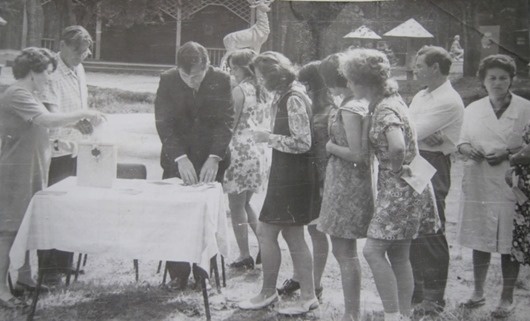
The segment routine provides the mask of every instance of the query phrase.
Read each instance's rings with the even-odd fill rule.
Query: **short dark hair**
[[[45,71],[51,63],[54,71],[57,66],[57,59],[53,53],[49,50],[45,48],[29,47],[24,49],[23,49],[21,53],[15,58],[12,70],[15,79],[20,79],[24,78],[32,71],[36,73],[41,73]]]
[[[341,72],[340,69],[340,53],[337,53],[330,55],[321,61],[319,68],[319,72],[325,83],[328,88],[347,88],[347,80]]]
[[[303,83],[308,85],[310,91],[311,89],[312,110],[314,114],[320,113],[325,108],[333,104],[333,101],[329,90],[321,76],[319,72],[319,68],[321,64],[321,61],[312,61],[303,66],[298,72],[298,80]]]
[[[184,44],[178,49],[177,54],[176,63],[177,67],[182,69],[189,74],[191,70],[194,66],[199,65],[204,68],[209,64],[209,60],[208,53],[205,47],[196,42],[190,41]]]
[[[450,55],[444,48],[436,46],[423,46],[417,53],[416,57],[423,56],[425,57],[425,61],[426,65],[430,67],[435,63],[438,63],[440,72],[445,76],[449,75],[451,64],[452,66],[452,60]]]
[[[274,51],[267,51],[260,54],[254,59],[253,64],[254,68],[260,71],[264,77],[264,85],[267,90],[273,91],[284,90],[296,80],[296,74],[293,66],[290,60],[282,54]]]
[[[482,83],[486,76],[487,70],[494,68],[499,68],[505,70],[509,74],[512,79],[516,76],[516,66],[515,62],[513,58],[507,55],[500,54],[491,55],[486,57],[480,62],[477,74]]]
[[[71,25],[73,26],[66,27],[63,31],[61,35],[61,40],[68,46],[77,49],[81,47],[81,45],[85,43],[91,46],[93,42],[92,38],[87,30],[83,27],[79,25]]]

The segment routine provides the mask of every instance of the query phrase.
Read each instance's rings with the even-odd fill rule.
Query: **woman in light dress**
[[[256,233],[257,223],[257,216],[250,203],[253,194],[262,191],[268,177],[269,163],[266,156],[265,145],[257,144],[252,138],[250,130],[258,128],[266,128],[270,126],[269,108],[261,98],[262,94],[257,86],[254,73],[249,66],[256,54],[252,49],[243,49],[235,51],[228,56],[227,61],[232,75],[236,84],[232,91],[235,112],[234,133],[229,146],[231,154],[231,162],[225,173],[223,185],[225,191],[228,195],[232,224],[239,250],[239,257],[230,266],[236,268],[253,268],[255,263],[259,264],[259,256],[255,262],[250,253],[248,237],[248,226]]]

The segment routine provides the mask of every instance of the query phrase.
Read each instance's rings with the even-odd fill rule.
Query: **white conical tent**
[[[0,19],[0,26],[6,25],[7,23],[6,19],[5,21],[1,16]]]
[[[391,37],[416,38],[434,38],[434,36],[428,31],[419,23],[415,19],[411,18],[393,29],[384,34],[384,36]]]
[[[381,40],[382,38],[376,33],[374,31],[363,25],[363,26],[360,27],[344,36],[343,38],[352,39],[362,39],[377,40]]]

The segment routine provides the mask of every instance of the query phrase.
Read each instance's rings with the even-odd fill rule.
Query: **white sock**
[[[386,313],[385,311],[384,316],[384,321],[400,321],[400,316],[401,316],[399,312],[390,313]]]

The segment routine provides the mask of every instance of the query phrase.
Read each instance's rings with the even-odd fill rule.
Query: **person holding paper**
[[[222,182],[224,173],[230,162],[230,152],[228,146],[232,137],[233,118],[234,112],[231,91],[230,78],[228,74],[210,65],[207,51],[205,47],[195,42],[190,41],[182,45],[177,52],[177,66],[161,74],[159,86],[157,90],[155,102],[155,112],[156,128],[162,144],[161,157],[160,162],[163,169],[163,178],[180,177],[186,185],[194,185],[198,183]],[[186,288],[190,271],[190,264],[183,262],[168,262],[168,271],[174,283],[181,288]]]
[[[436,173],[431,181],[433,186],[442,229],[433,234],[422,234],[411,242],[411,262],[413,267],[415,286],[414,285],[413,303],[417,304],[415,311],[421,314],[439,314],[444,308],[445,304],[444,297],[449,265],[449,247],[444,233],[445,217],[445,199],[449,191],[451,180],[450,172],[451,166],[451,153],[455,152],[460,135],[464,112],[464,105],[460,96],[452,87],[448,77],[452,62],[449,54],[444,48],[433,46],[425,46],[417,52],[415,66],[415,74],[418,80],[427,87],[416,94],[411,103],[409,110],[412,122],[415,126],[416,130],[420,155],[436,169]]]
[[[231,162],[225,173],[223,185],[224,190],[228,195],[232,225],[240,253],[238,258],[229,266],[235,268],[253,268],[255,264],[261,264],[258,256],[255,261],[250,254],[248,238],[248,226],[256,233],[257,225],[257,216],[250,204],[253,194],[263,190],[268,177],[269,165],[264,144],[256,144],[252,138],[251,129],[270,127],[270,111],[263,97],[263,90],[257,86],[254,73],[250,67],[250,63],[257,54],[251,49],[234,50],[228,57],[227,62],[236,85],[232,90],[235,114],[234,133],[229,146],[231,155]]]
[[[437,211],[431,189],[425,188],[421,194],[417,192],[403,178],[410,170],[409,166],[418,153],[416,134],[410,121],[407,107],[397,91],[397,84],[390,79],[390,64],[386,56],[377,50],[367,49],[355,49],[347,53],[341,65],[341,69],[357,99],[366,99],[370,102],[369,115],[372,124],[363,125],[363,138],[369,139],[370,147],[379,162],[377,193],[374,215],[369,224],[366,242],[363,253],[372,271],[378,291],[383,303],[386,321],[409,319],[411,312],[411,301],[413,289],[413,278],[409,255],[411,240],[417,236],[420,229],[434,232],[436,228]]]
[[[312,258],[311,253],[304,238],[304,226],[313,221],[310,205],[316,184],[316,177],[310,176],[312,138],[311,129],[311,103],[302,85],[296,82],[296,74],[290,60],[278,52],[268,51],[255,57],[253,64],[258,82],[274,93],[271,108],[273,123],[272,132],[257,129],[253,133],[254,140],[258,143],[265,143],[272,148],[272,159],[266,197],[259,218],[258,231],[263,267],[263,282],[260,292],[246,300],[239,302],[239,308],[249,310],[264,309],[279,300],[276,286],[281,260],[281,253],[278,241],[280,231],[288,245],[294,267],[300,275],[300,298],[291,304],[280,308],[279,313],[291,315],[302,314],[319,307],[319,302],[315,295]]]
[[[334,106],[331,112],[328,130],[330,138],[326,145],[329,156],[325,179],[322,206],[317,227],[321,231],[330,235],[333,248],[333,253],[340,267],[343,291],[344,307],[343,321],[361,320],[360,307],[361,283],[361,267],[357,253],[357,239],[366,238],[368,228],[373,212],[373,199],[371,169],[368,154],[362,147],[362,121],[368,112],[368,101],[355,97],[346,80],[340,71],[340,59],[343,54],[333,54],[322,61],[319,69],[330,91],[336,96],[342,96],[343,100],[338,108]]]
[[[492,316],[505,317],[511,314],[514,308],[513,297],[514,286],[519,270],[519,263],[511,260],[512,236],[515,202],[515,197],[512,191],[504,182],[505,173],[509,167],[509,155],[519,150],[523,144],[522,137],[524,128],[530,119],[530,102],[512,93],[510,88],[516,73],[516,64],[510,56],[499,54],[485,57],[479,65],[478,75],[489,95],[472,103],[465,110],[461,139],[457,149],[468,158],[464,166],[462,189],[463,195],[457,238],[460,245],[473,249],[474,290],[471,296],[463,305],[469,308],[475,308],[485,304],[484,286],[492,253],[500,253],[503,278],[503,287],[497,308],[492,312]]]
[[[92,110],[80,110],[68,112],[50,112],[39,99],[39,95],[46,87],[58,65],[57,57],[47,49],[31,47],[22,50],[14,61],[13,72],[16,82],[6,89],[0,98],[0,139],[1,143],[0,151],[0,307],[11,309],[24,306],[24,302],[12,296],[6,282],[9,263],[9,252],[33,195],[47,186],[52,146],[48,130],[54,128],[72,126],[82,119],[87,119],[96,125],[104,119],[104,115]],[[29,254],[27,254],[24,266],[20,268],[14,290],[21,294],[35,290],[35,283],[32,278],[29,262]]]

